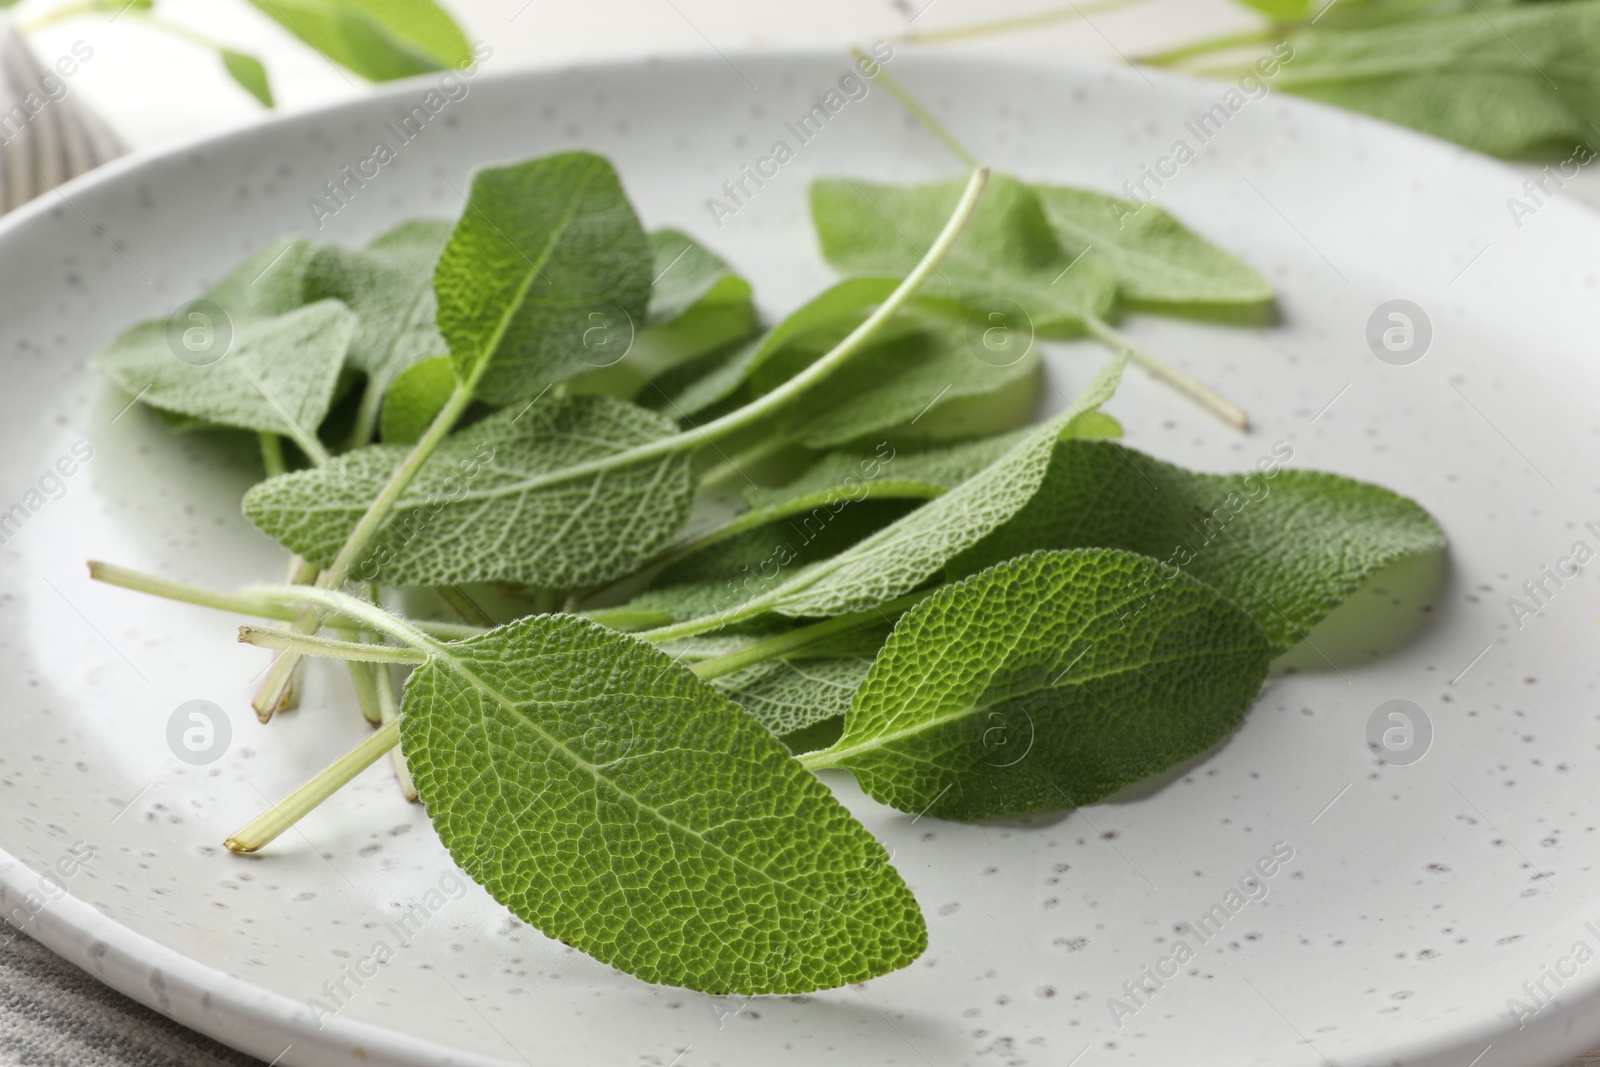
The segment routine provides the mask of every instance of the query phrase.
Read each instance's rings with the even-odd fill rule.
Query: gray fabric
[[[13,930],[0,920],[0,1067],[264,1067],[261,1063],[195,1033],[99,984],[26,936],[7,937]],[[1600,1050],[1576,1059],[1569,1067],[1600,1067]]]
[[[187,1029],[100,984],[30,938],[0,921],[0,1067],[261,1067],[261,1063]]]
[[[127,151],[119,138],[99,117],[77,99],[70,79],[59,74],[58,69],[72,69],[78,59],[68,54],[47,65],[17,33],[4,13],[0,13],[0,212],[8,211]]]

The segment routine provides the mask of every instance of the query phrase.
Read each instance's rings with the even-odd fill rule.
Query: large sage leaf
[[[333,61],[373,81],[385,81],[472,63],[473,53],[461,31],[446,12],[431,0],[250,0],[253,5],[303,41]]]
[[[1273,82],[1280,88],[1420,130],[1495,155],[1512,156],[1555,145],[1566,149],[1593,142],[1600,111],[1600,3],[1586,2],[1479,4],[1457,13],[1359,29],[1308,28],[1288,38],[1294,53]]]
[[[856,545],[906,514],[913,502],[896,498],[851,500],[842,496],[829,504],[820,504],[806,511],[781,514],[718,539],[662,570],[654,579],[654,587],[634,598],[627,607],[640,611],[659,612],[678,622],[714,614],[729,613],[774,590],[793,577]]]
[[[451,230],[451,223],[432,220],[414,220],[402,223],[371,241],[364,249],[355,250],[329,245],[318,249],[306,266],[306,300],[339,299],[357,313],[360,323],[347,355],[350,364],[372,378],[380,392],[399,374],[420,360],[442,354],[446,347],[434,324],[433,270]]]
[[[232,428],[285,434],[293,421],[312,436],[329,408],[349,340],[342,321],[325,337],[308,336],[306,326],[340,318],[327,310],[283,323],[269,321],[301,308],[306,302],[304,276],[313,247],[301,237],[278,240],[256,252],[166,319],[145,321],[127,329],[93,359],[93,365],[110,380],[148,406],[173,430]]]
[[[94,366],[115,384],[148,405],[182,417],[185,427],[199,424],[287,435],[312,445],[330,406],[348,346],[356,330],[356,316],[337,301],[322,301],[284,314],[256,318],[216,316],[211,308],[195,304],[173,320],[150,320],[127,329],[94,358]]]
[[[940,572],[954,558],[1021,511],[1043,482],[1058,440],[1075,433],[1075,423],[1094,411],[1114,394],[1125,362],[1119,357],[1112,359],[1074,401],[1073,407],[1025,434],[1011,449],[960,485],[842,553],[793,575],[781,584],[746,603],[739,613],[744,618],[765,611],[793,617],[823,617],[864,610],[909,592]]]
[[[616,399],[590,396],[553,398],[497,413],[445,439],[396,503],[392,517],[352,573],[359,579],[404,586],[501,580],[562,590],[598,583],[628,572],[675,536],[690,512],[695,489],[689,454],[683,451],[585,476],[543,482],[542,478],[674,434],[671,421]],[[324,567],[333,560],[359,519],[409,450],[380,444],[347,453],[320,468],[283,475],[253,487],[244,499],[245,514],[254,524],[304,558]]]
[[[1125,549],[1161,560],[1164,575],[1189,574],[1223,593],[1253,616],[1279,652],[1288,649],[1378,570],[1408,557],[1444,550],[1445,536],[1435,520],[1413,501],[1375,485],[1321,472],[1284,470],[1276,457],[1248,474],[1217,475],[1194,473],[1112,443],[1064,441],[1057,448],[1045,480],[1027,507],[952,564],[951,573],[968,574],[1029,551],[1097,546]]]
[[[429,817],[455,862],[523,921],[609,964],[643,979],[717,994],[800,993],[858,982],[904,967],[924,951],[927,934],[917,904],[876,840],[757,722],[665,654],[643,643],[574,616],[529,617],[480,637],[445,645],[412,675],[405,688],[402,747]]]
[[[787,736],[823,722],[843,716],[848,710],[873,661],[870,655],[783,658],[766,661],[713,680],[711,684],[724,693],[776,736]]]
[[[898,440],[965,438],[1008,430],[1030,421],[1036,409],[1041,367],[1035,345],[999,361],[970,339],[964,322],[947,316],[905,315],[844,365],[805,392],[790,407],[786,419],[792,438],[812,448],[828,448],[859,440],[873,445],[888,435]],[[775,387],[821,355],[855,325],[851,322],[839,324],[837,335],[828,330],[806,344],[791,346],[768,361],[752,379],[759,393]]]
[[[1056,186],[1033,186],[1043,210],[1065,251],[1103,264],[1115,276],[1119,298],[1137,306],[1173,312],[1253,308],[1271,302],[1274,290],[1260,274],[1227,252],[1184,227],[1166,211],[1152,203],[1142,204],[1087,190]]]
[[[1087,804],[1213,747],[1239,724],[1266,676],[1272,647],[1251,617],[1210,588],[1184,574],[1161,582],[1159,561],[1120,551],[1092,549],[1069,552],[1042,552],[1014,559],[934,593],[902,616],[858,691],[837,744],[802,760],[809,766],[847,768],[869,795],[900,810],[951,819],[974,819]]]
[[[947,301],[995,315],[1012,330],[1028,326],[1014,321],[1008,306],[1019,306],[1037,330],[1056,332],[1081,330],[1086,317],[1103,318],[1111,311],[1116,293],[1116,278],[1100,263],[1086,256],[1077,262],[1060,246],[1035,193],[1020,181],[998,174],[992,176],[973,218],[922,293],[924,298]],[[826,260],[842,273],[904,275],[913,269],[939,233],[965,188],[966,179],[911,186],[887,186],[849,179],[826,179],[815,182],[811,190],[812,216]]]
[[[614,361],[571,381],[569,389],[633,398],[650,382],[680,366],[724,351],[750,337],[758,327],[749,284],[718,256],[679,231],[668,229],[650,233],[654,278],[645,319],[612,353]],[[647,390],[641,399],[648,403],[662,395],[658,390]]]
[[[642,400],[678,418],[696,415],[732,397],[755,371],[794,340],[843,321],[858,318],[861,313],[882,303],[899,284],[891,278],[866,277],[843,280],[814,297],[756,339],[725,351],[685,363],[663,374]]]
[[[645,315],[651,287],[653,257],[645,234],[610,163],[593,153],[571,151],[475,173],[466,206],[439,259],[434,276],[438,328],[448,346],[461,381],[477,381],[475,395],[490,403],[507,404],[536,397],[548,386],[610,362],[612,349],[625,343]]]

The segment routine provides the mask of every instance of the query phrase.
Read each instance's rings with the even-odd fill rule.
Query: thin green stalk
[[[949,151],[968,166],[976,168],[981,166],[979,160],[956,139],[941,122],[901,85],[880,67],[873,80],[882,85],[925,128],[944,144]],[[852,48],[852,54],[863,63],[871,61],[860,48]]]
[[[394,506],[424,464],[471,404],[473,391],[486,360],[469,382],[459,383],[446,404],[389,479],[358,522],[334,560],[318,578],[317,588],[330,589],[340,586],[389,518]],[[278,654],[251,702],[261,722],[266,722],[281,707],[299,657],[293,650]],[[309,608],[294,621],[294,629],[301,633],[313,633],[321,624],[322,614]]]
[[[760,610],[751,611],[748,602],[718,613],[637,632],[637,636],[652,643],[659,643],[697,636],[718,630],[761,614]]]
[[[492,628],[496,624],[475,602],[457,587],[453,585],[434,586],[435,593],[466,623]]]
[[[272,841],[399,742],[399,711],[395,708],[392,719],[328,767],[226,840],[225,846],[234,852],[254,852]],[[246,590],[246,594],[264,601],[291,605],[313,604],[322,614],[341,614],[399,641],[425,657],[442,651],[438,642],[412,624],[363,599],[340,592],[316,588],[264,587]],[[335,642],[312,638],[323,648]]]
[[[316,776],[228,838],[224,844],[231,852],[253,853],[268,844],[365,769],[399,742],[399,722],[395,720],[384,725]]]
[[[354,424],[346,446],[347,450],[353,450],[364,446],[372,442],[377,428],[379,414],[384,393],[383,384],[377,379],[369,376],[365,384]]]
[[[381,717],[384,724],[399,722],[400,709],[390,668],[383,665],[372,665],[376,679]],[[390,750],[395,777],[402,794],[408,802],[418,802],[419,796],[401,747],[397,745]]]
[[[1266,44],[1279,39],[1286,33],[1288,27],[1275,23],[1263,28],[1205,39],[1163,51],[1133,58],[1131,62],[1155,66],[1170,66],[1192,57],[1254,45]]]
[[[324,571],[318,583],[319,588],[330,589],[339,587],[387,521],[394,506],[425,463],[471,404],[478,374],[471,381],[458,384],[447,402],[401,464],[397,467],[353,530],[332,563]]]
[[[1085,323],[1090,334],[1114,350],[1126,353],[1129,359],[1143,368],[1154,377],[1171,386],[1238,430],[1245,431],[1249,429],[1248,415],[1243,409],[1185,373],[1151,356],[1134,346],[1129,340],[1107,324],[1093,316],[1086,316]]]
[[[351,660],[347,666],[358,708],[366,721],[372,725],[381,724],[382,720],[378,699],[373,663]],[[240,642],[256,644],[256,640],[246,641],[245,633],[250,627],[240,627]],[[351,641],[356,647],[367,648],[391,647],[393,646],[367,645],[357,641]],[[342,636],[352,631],[338,630]]]
[[[397,752],[396,772],[407,795],[414,800],[416,791],[398,750],[400,709],[392,704],[384,712],[384,726],[295,791],[227,839],[226,846],[234,852],[253,852],[269,843],[347,783],[389,749]],[[267,587],[248,591],[264,600],[293,604],[307,597],[325,612],[347,615],[410,646],[404,649],[301,635],[287,635],[284,631],[240,629],[241,642],[257,637],[289,643],[308,654],[367,659],[380,646],[397,657],[386,662],[421,663],[441,649],[437,642],[412,625],[359,598],[334,591]],[[761,642],[740,651],[689,667],[697,676],[707,679],[721,676],[758,662],[797,651],[828,637],[876,623],[887,623],[935,590],[926,590],[891,601],[873,609],[819,622]],[[377,669],[387,671],[387,665],[368,659]]]
[[[259,628],[246,625],[239,627],[238,642],[268,649],[293,649],[305,655],[340,659],[360,664],[380,663],[385,664],[396,663],[416,665],[426,662],[428,655],[413,648],[375,643],[300,634],[277,628]]]
[[[268,477],[273,477],[286,473],[287,467],[282,445],[282,438],[274,433],[260,432],[258,436],[264,468]]]
[[[636,632],[664,626],[672,621],[672,617],[660,611],[636,609],[625,607],[586,610],[576,613],[593,621],[622,632]]]
[[[88,561],[89,574],[93,580],[183,603],[267,619],[291,621],[299,617],[303,609],[303,603],[277,596],[268,597],[249,591],[228,593],[166,579],[98,561]],[[456,640],[479,635],[487,631],[479,627],[441,622],[417,621],[412,626],[439,640]],[[387,632],[355,619],[351,619],[360,629],[371,632]],[[314,587],[295,587],[302,595],[309,596]]]
[[[878,624],[892,624],[898,616],[936,590],[930,589],[910,594],[863,611],[839,616],[790,631],[755,643],[743,649],[695,664],[689,669],[702,679],[708,680],[735,672],[751,665],[788,655],[833,636]]]
[[[314,607],[324,615],[343,616],[371,631],[383,634],[430,655],[443,650],[439,639],[429,633],[424,627],[440,628],[440,624],[428,624],[406,620],[362,598],[338,591],[315,587],[255,586],[242,590],[241,595],[289,607]],[[480,628],[452,627],[452,629],[471,629],[474,634],[484,633]]]
[[[286,568],[286,580],[288,584],[297,585],[313,585],[319,573],[319,568],[298,556],[290,556]]]
[[[1073,20],[1138,4],[1147,0],[1100,0],[1092,3],[1071,4],[1026,15],[973,23],[955,27],[925,32],[914,31],[900,39],[906,42],[922,44],[941,43],[999,34]]]

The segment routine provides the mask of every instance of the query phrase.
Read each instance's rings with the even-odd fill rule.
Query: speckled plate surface
[[[477,77],[442,100],[420,133],[402,143],[395,127],[435,86],[422,79],[348,105],[110,166],[0,223],[0,428],[6,532],[0,623],[0,907],[32,934],[116,987],[220,1039],[280,1064],[912,1064],[1549,1065],[1600,1041],[1600,856],[1594,575],[1546,579],[1581,543],[1600,549],[1594,325],[1599,219],[1559,197],[1512,218],[1520,181],[1498,165],[1402,131],[1291,99],[1124,71],[904,52],[890,66],[983,158],[1026,176],[1117,189],[1150,173],[1143,190],[1261,268],[1281,290],[1282,323],[1248,329],[1135,316],[1127,332],[1243,401],[1258,423],[1247,437],[1229,432],[1135,373],[1111,407],[1138,448],[1207,469],[1243,469],[1275,449],[1292,448],[1292,465],[1371,478],[1414,496],[1441,518],[1454,546],[1428,625],[1378,660],[1343,654],[1332,632],[1271,683],[1237,736],[1178,773],[1088,810],[1009,825],[967,826],[912,819],[874,806],[843,777],[829,781],[892,851],[927,912],[932,945],[916,965],[862,987],[792,999],[719,1000],[633,981],[518,924],[475,887],[459,883],[419,808],[402,803],[382,762],[260,857],[225,855],[223,835],[362,736],[336,671],[312,669],[302,709],[262,728],[246,708],[262,653],[233,643],[233,618],[91,585],[82,565],[91,556],[225,588],[278,575],[283,557],[238,516],[250,457],[169,433],[88,371],[87,357],[130,320],[167,312],[248,252],[286,231],[318,232],[308,201],[387,141],[396,157],[348,195],[317,236],[356,243],[410,214],[455,215],[471,167],[577,145],[612,156],[649,225],[679,225],[709,240],[752,279],[767,310],[785,310],[829,280],[809,237],[804,194],[810,175],[842,171],[889,181],[952,175],[959,167],[881,91],[848,101],[802,146],[789,127],[849,70],[844,55],[743,55]],[[208,764],[182,762],[167,741],[174,711],[191,699],[219,704],[229,727]],[[779,140],[796,154],[718,225],[706,203]],[[1368,745],[1369,722],[1389,700],[1412,701],[1413,747]],[[1050,351],[1052,381],[1069,393],[1102,358],[1085,344]],[[1408,300],[1412,335],[1384,308]],[[1204,138],[1193,120],[1220,103]],[[1540,610],[1513,618],[1510,596]]]

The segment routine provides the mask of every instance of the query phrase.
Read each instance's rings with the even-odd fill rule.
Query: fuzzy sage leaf
[[[356,578],[391,585],[431,585],[458,582],[509,581],[562,589],[596,583],[626,572],[676,535],[692,505],[694,489],[689,453],[682,450],[593,475],[547,483],[539,478],[672,436],[677,429],[668,419],[607,397],[561,397],[502,411],[446,438],[396,500],[392,520],[375,536],[351,570]],[[373,498],[407,456],[406,449],[382,444],[346,453],[323,467],[275,477],[251,489],[244,499],[245,515],[258,527],[306,559],[324,565],[336,556]]]
[[[483,169],[475,173],[467,204],[438,261],[434,275],[438,328],[448,345],[460,381],[473,384],[472,394],[490,403],[505,404],[532,399],[548,386],[592,369],[593,330],[620,331],[643,322],[651,287],[653,258],[645,233],[608,161],[591,153],[574,150],[507,167]]]
[[[904,967],[923,951],[927,937],[919,909],[882,848],[771,734],[715,690],[655,648],[577,617],[529,617],[477,638],[439,646],[406,684],[400,740],[428,815],[453,859],[519,918],[605,962],[644,979],[719,994],[799,993],[857,982]]]
[[[1181,575],[1148,591],[1161,564],[1150,558],[1113,550],[1093,549],[1021,556],[936,592],[901,618],[857,694],[834,747],[802,758],[807,767],[849,769],[868,795],[899,810],[953,819],[974,819],[1087,804],[1208,749],[1237,727],[1266,677],[1272,646],[1249,615],[1196,580]]]
[[[1377,571],[1406,558],[1444,550],[1445,536],[1435,520],[1415,502],[1376,485],[1322,472],[1284,470],[1282,448],[1251,474],[1214,475],[1187,471],[1114,443],[1067,441],[1058,446],[1043,484],[1025,508],[951,565],[952,572],[965,575],[1029,551],[1097,546],[1126,549],[1160,559],[1167,574],[1181,570],[1228,596],[1254,617],[1279,652],[1292,646]]]

